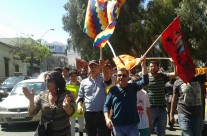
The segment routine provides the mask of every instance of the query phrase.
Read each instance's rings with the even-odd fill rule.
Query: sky
[[[67,13],[63,7],[67,2],[69,0],[1,0],[0,5],[0,38],[6,38],[21,37],[19,36],[26,37],[30,37],[36,40],[41,38],[42,36],[42,40],[45,40],[50,43],[54,41],[56,41],[60,42],[64,44],[67,44],[67,39],[70,35],[62,29],[63,25],[62,23],[62,19],[63,15]],[[54,31],[53,31],[49,29],[54,29]]]

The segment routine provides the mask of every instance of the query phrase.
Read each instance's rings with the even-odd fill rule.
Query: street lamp
[[[50,31],[54,31],[54,29],[50,29],[48,30],[41,36],[40,41],[40,45],[42,45],[42,38]],[[47,70],[48,64],[47,60],[48,61],[47,59],[43,59],[42,61],[44,62],[44,66],[42,68],[46,70]]]
[[[40,41],[50,30],[53,31],[54,31],[54,29],[50,29],[48,30],[41,36]]]

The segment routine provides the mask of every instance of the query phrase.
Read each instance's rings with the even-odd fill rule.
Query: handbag
[[[43,123],[40,121],[37,128],[34,136],[52,136],[52,128],[54,115],[56,111],[57,107],[55,107],[53,112],[51,121]],[[58,95],[58,98],[55,103],[57,106],[57,103],[59,99],[60,95]]]
[[[38,125],[37,130],[36,128],[36,132],[34,136],[52,136],[52,122],[47,122],[42,124],[41,121]]]

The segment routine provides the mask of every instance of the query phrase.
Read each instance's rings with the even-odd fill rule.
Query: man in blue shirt
[[[107,130],[106,123],[104,117],[103,110],[103,106],[105,101],[106,95],[106,91],[105,87],[111,84],[111,73],[108,73],[106,69],[105,68],[106,66],[104,61],[100,59],[100,64],[99,66],[99,62],[95,60],[90,60],[88,66],[89,64],[89,77],[81,81],[80,87],[77,99],[76,98],[77,106],[77,111],[80,115],[84,111],[84,116],[86,125],[86,132],[88,136],[107,136]],[[84,103],[85,110],[84,110],[82,104]],[[101,74],[101,70],[103,74],[102,76]]]
[[[109,128],[113,128],[113,131],[116,136],[137,136],[139,135],[138,128],[139,118],[137,110],[137,92],[141,89],[143,85],[147,85],[149,81],[147,70],[145,63],[145,59],[142,62],[142,68],[143,78],[140,80],[134,83],[128,83],[129,77],[129,72],[124,68],[118,69],[117,74],[117,85],[111,88],[110,89],[105,102],[104,107],[104,114],[108,129]],[[109,112],[112,107],[112,117],[110,120],[109,116]]]

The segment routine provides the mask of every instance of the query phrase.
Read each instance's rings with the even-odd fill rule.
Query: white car
[[[7,126],[9,124],[18,123],[31,122],[35,122],[39,121],[41,116],[41,112],[40,112],[35,116],[29,116],[28,111],[29,101],[25,96],[22,91],[22,87],[26,86],[30,91],[33,87],[35,91],[35,95],[36,95],[42,91],[44,91],[46,90],[46,86],[44,80],[36,79],[27,79],[29,80],[24,80],[16,84],[7,98],[6,98],[1,102],[0,103],[0,123],[2,127],[5,126]]]

